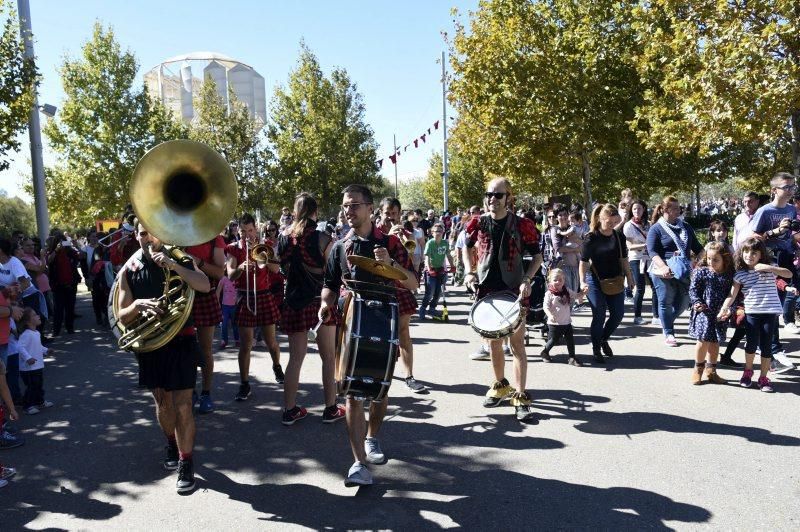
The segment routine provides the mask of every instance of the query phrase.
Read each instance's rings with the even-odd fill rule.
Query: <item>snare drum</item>
[[[399,329],[398,304],[395,297],[387,294],[348,292],[342,312],[343,319],[336,350],[336,367],[337,391],[340,395],[379,401],[385,397],[391,384],[399,346]]]
[[[479,300],[471,307],[469,318],[469,323],[476,332],[484,338],[493,339],[500,339],[511,335],[521,326],[525,317],[522,306],[517,296],[509,290],[490,294]]]

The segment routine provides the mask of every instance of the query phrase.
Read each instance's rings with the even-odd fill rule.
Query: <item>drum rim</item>
[[[474,302],[469,313],[468,320],[470,325],[481,337],[491,339],[500,339],[509,336],[515,332],[524,321],[525,317],[524,307],[518,300],[519,306],[519,313],[517,318],[513,324],[495,331],[490,331],[482,329],[475,324],[473,318],[474,312],[478,305],[489,298],[512,298],[517,301],[519,296],[510,290],[503,290],[501,291],[493,292]]]

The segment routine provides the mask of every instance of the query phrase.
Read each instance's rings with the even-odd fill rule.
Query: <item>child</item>
[[[4,294],[0,290],[0,449],[10,449],[21,445],[25,442],[19,437],[4,429],[6,411],[10,420],[16,421],[18,417],[5,376],[6,370],[3,360],[7,353],[10,336],[10,325],[13,318],[21,316],[22,308],[10,305]],[[0,487],[7,485],[9,478],[13,477],[16,472],[14,468],[4,466],[0,462]]]
[[[697,340],[695,352],[695,366],[691,381],[695,385],[701,384],[704,370],[707,381],[716,384],[726,383],[716,372],[720,343],[724,341],[728,322],[717,320],[725,296],[730,293],[733,280],[733,259],[724,242],[715,241],[707,243],[697,269],[693,272],[689,292],[691,308],[689,336]]]
[[[235,319],[237,291],[235,284],[227,276],[223,276],[220,280],[217,286],[216,292],[218,299],[221,294],[222,324],[220,349],[225,349],[228,344],[228,328],[230,323],[233,329],[233,335],[236,347],[239,347],[239,331]]]
[[[549,352],[561,337],[565,338],[568,351],[568,364],[579,368],[583,364],[576,358],[571,315],[572,303],[578,300],[582,300],[586,291],[576,292],[567,288],[565,284],[565,276],[563,270],[554,267],[548,273],[548,290],[544,296],[543,310],[547,316],[548,331],[548,340],[540,354],[544,362],[552,362]]]
[[[424,296],[418,312],[419,320],[425,320],[426,312],[435,318],[440,318],[441,314],[436,311],[443,285],[446,281],[447,275],[445,268],[445,259],[454,264],[447,241],[443,240],[444,234],[444,225],[438,221],[431,228],[432,238],[428,240],[425,246],[424,255],[426,275]]]
[[[728,240],[728,227],[722,220],[713,220],[710,224],[707,236],[707,242],[719,242],[724,244],[728,251],[732,254],[733,250]]]
[[[760,346],[761,354],[760,375],[757,382],[758,388],[764,392],[773,392],[774,390],[767,375],[772,357],[771,342],[777,322],[777,315],[782,314],[782,306],[780,302],[776,285],[776,275],[785,278],[792,278],[792,273],[788,269],[772,265],[765,245],[760,239],[748,238],[740,246],[736,256],[736,272],[730,294],[724,303],[719,315],[719,319],[727,319],[731,313],[730,308],[741,288],[744,294],[744,306],[746,325],[745,368],[740,381],[740,387],[752,387],[753,367],[756,348]]]
[[[44,356],[49,350],[42,346],[40,333],[36,329],[40,323],[40,316],[32,308],[25,308],[18,325],[21,332],[18,342],[20,350],[20,369],[22,380],[26,387],[23,399],[23,409],[26,414],[38,414],[41,408],[48,408],[53,406],[52,402],[45,400],[44,396],[43,381]]]

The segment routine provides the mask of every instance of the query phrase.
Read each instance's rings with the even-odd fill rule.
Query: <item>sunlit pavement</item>
[[[197,530],[275,528],[425,529],[459,527],[471,529],[556,528],[798,529],[800,372],[776,376],[774,395],[738,387],[738,371],[720,369],[729,386],[690,385],[694,343],[686,337],[686,315],[678,323],[680,348],[665,348],[659,328],[632,325],[631,307],[612,342],[616,356],[604,366],[592,365],[588,340],[589,312],[580,312],[575,319],[579,354],[587,365],[581,368],[567,366],[565,346],[555,347],[553,364],[540,362],[541,339],[528,346],[528,385],[537,415],[531,424],[520,425],[509,406],[483,409],[481,399],[492,379],[490,363],[468,359],[480,343],[466,322],[470,303],[459,289],[449,289],[450,322],[412,321],[415,356],[414,376],[429,387],[429,394],[412,394],[398,377],[393,383],[388,417],[380,436],[389,463],[371,467],[376,485],[358,490],[342,485],[352,461],[344,424],[321,424],[322,400],[319,357],[312,351],[304,363],[299,401],[311,414],[291,427],[281,426],[282,389],[275,383],[267,354],[258,347],[251,370],[253,394],[247,403],[232,402],[239,380],[234,348],[216,354],[215,413],[197,417],[196,470],[199,488],[187,497],[175,493],[175,474],[161,470],[164,440],[155,421],[151,397],[138,387],[134,355],[116,351],[109,333],[95,329],[90,303],[84,294],[79,303],[78,333],[58,338],[45,370],[45,390],[56,406],[14,424],[28,442],[21,448],[0,451],[0,460],[18,469],[18,474],[0,493],[0,529],[66,529]],[[789,352],[797,350],[800,337],[788,335]],[[288,349],[282,336],[282,363],[288,361]],[[405,369],[398,363],[397,377],[405,376]]]

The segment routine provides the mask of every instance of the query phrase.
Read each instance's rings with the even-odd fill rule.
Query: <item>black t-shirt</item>
[[[490,268],[486,278],[482,285],[482,287],[492,290],[497,289],[505,289],[509,288],[504,283],[500,269],[500,265],[499,254],[508,216],[501,219],[497,220],[489,218],[489,225],[492,241],[492,252],[490,260]]]
[[[426,218],[420,221],[418,225],[420,229],[422,229],[426,239],[431,237],[430,236],[430,230],[433,224],[433,222]]]
[[[607,279],[622,275],[624,274],[620,262],[620,256],[627,258],[628,254],[626,240],[615,229],[610,236],[606,236],[599,232],[590,232],[586,234],[583,245],[581,256],[581,260],[585,262],[590,262],[600,279]]]

